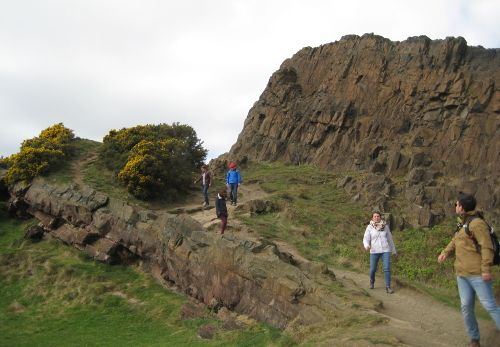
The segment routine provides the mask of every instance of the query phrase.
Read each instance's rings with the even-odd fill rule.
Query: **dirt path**
[[[403,346],[426,347],[445,347],[468,346],[469,340],[466,334],[461,312],[454,308],[449,307],[426,295],[412,289],[402,287],[397,284],[393,285],[395,293],[390,295],[386,293],[383,284],[383,278],[377,278],[376,287],[373,291],[368,289],[368,275],[345,270],[332,269],[338,280],[342,282],[345,287],[358,290],[361,288],[374,298],[382,302],[383,308],[378,312],[370,312],[387,318],[389,323],[373,327],[373,331],[381,331],[395,336],[401,341]],[[215,216],[215,211],[212,204],[207,207],[201,206],[199,202],[182,207],[186,211],[194,211],[190,215],[201,223],[210,232],[218,233],[220,222]],[[226,233],[233,233],[243,239],[258,240],[259,234],[244,225],[233,215],[236,207],[228,205],[229,218]],[[479,320],[482,337],[482,346],[491,347],[500,347],[500,336],[495,325],[490,321]],[[265,199],[269,195],[256,184],[241,185],[239,191],[242,196],[238,198],[238,206],[255,199]],[[304,259],[298,252],[294,246],[282,241],[277,243],[279,250],[293,254],[296,259]],[[196,200],[202,201],[201,194]]]
[[[96,158],[97,156],[97,152],[92,152],[88,154],[88,155],[73,161],[71,165],[71,169],[73,173],[74,177],[74,181],[79,187],[83,187],[84,183],[84,178],[85,174],[83,168],[86,163]]]
[[[469,341],[466,335],[461,313],[456,309],[448,307],[432,298],[414,290],[394,285],[395,293],[391,295],[385,293],[382,277],[377,279],[376,288],[372,290],[367,289],[368,281],[367,275],[345,270],[332,269],[338,279],[345,287],[357,290],[361,288],[374,298],[382,302],[384,308],[377,312],[370,312],[388,318],[389,323],[373,327],[373,331],[382,331],[397,337],[403,343],[399,346],[426,347],[445,347],[468,346]],[[188,204],[175,208],[154,210],[158,213],[163,213],[173,209],[180,209],[197,220],[210,232],[218,233],[220,222],[215,216],[215,210],[213,204],[213,197],[216,192],[209,190],[211,198],[211,206],[201,206],[202,198],[201,193],[190,198]],[[257,240],[260,235],[247,227],[235,217],[235,206],[228,205],[229,218],[226,233],[234,233],[241,239]],[[500,347],[500,336],[493,322],[480,320],[480,327],[482,334],[482,346],[489,347]],[[255,199],[265,199],[269,195],[256,184],[249,184],[240,186],[239,193],[238,206]],[[75,183],[83,187],[83,168],[84,164],[96,156],[93,154],[74,162],[72,166]],[[299,253],[293,245],[281,241],[276,243],[281,251],[291,253],[295,258],[305,260]]]
[[[403,288],[397,284],[393,286],[395,294],[386,294],[383,277],[377,277],[375,289],[371,290],[367,289],[368,285],[368,274],[360,274],[350,271],[334,269],[334,271],[338,279],[348,287],[350,282],[355,285],[366,289],[371,296],[383,303],[383,309],[377,313],[390,319],[388,325],[382,325],[374,328],[374,330],[382,330],[399,338],[407,346],[447,346],[452,347],[469,345],[469,340],[466,334],[461,312],[456,309],[447,306],[429,296],[411,289]],[[480,329],[482,336],[482,346],[500,346],[500,336],[495,325],[490,321],[479,320]]]

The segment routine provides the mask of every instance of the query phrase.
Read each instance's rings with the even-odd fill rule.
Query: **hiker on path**
[[[488,225],[484,221],[480,212],[475,210],[476,206],[476,198],[460,191],[455,207],[456,213],[460,218],[462,224],[458,224],[457,231],[451,241],[438,257],[438,262],[442,263],[449,256],[455,254],[455,260],[454,264],[461,304],[461,308],[467,333],[471,340],[470,346],[480,347],[480,334],[477,321],[474,312],[475,295],[477,294],[479,300],[483,306],[489,313],[500,330],[500,308],[496,302],[492,287],[492,281],[491,268],[493,264],[494,254]],[[470,220],[469,229],[473,238],[468,236],[464,227]],[[476,238],[478,245],[477,249],[474,240]]]
[[[241,185],[241,175],[240,171],[236,169],[236,164],[232,163],[229,166],[230,170],[227,172],[226,177],[226,185],[228,186],[230,201],[231,199],[231,205],[232,205],[236,206],[237,202],[237,193],[238,189]]]
[[[201,174],[199,178],[194,182],[195,184],[199,182],[200,181],[202,181],[202,192],[204,197],[204,201],[203,205],[209,205],[208,190],[212,183],[212,180],[211,173],[208,169],[206,165],[201,166]]]
[[[227,224],[227,220],[228,214],[226,203],[227,193],[228,192],[224,189],[218,193],[218,195],[215,200],[216,214],[217,218],[221,219],[221,229],[220,234],[223,235]]]
[[[370,283],[369,288],[374,289],[375,275],[380,257],[383,261],[383,265],[386,289],[386,292],[390,294],[395,293],[391,288],[391,272],[390,263],[391,253],[396,255],[396,250],[390,229],[386,222],[381,219],[381,215],[379,211],[375,211],[372,216],[372,219],[366,229],[363,239],[363,244],[365,249],[370,251]]]

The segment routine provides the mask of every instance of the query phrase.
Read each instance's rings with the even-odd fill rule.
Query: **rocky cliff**
[[[485,49],[481,47],[469,47],[463,38],[447,38],[443,40],[431,40],[425,36],[408,38],[405,42],[396,42],[372,34],[344,36],[340,41],[313,48],[304,48],[283,63],[271,77],[265,90],[250,110],[238,139],[230,151],[210,163],[215,171],[224,169],[229,161],[270,161],[281,160],[293,164],[312,164],[327,170],[350,171],[364,171],[368,176],[363,180],[348,176],[339,182],[339,188],[347,190],[352,196],[352,203],[368,205],[386,212],[402,210],[406,215],[399,227],[407,223],[422,226],[431,226],[454,214],[453,203],[458,192],[462,190],[476,195],[481,209],[486,211],[490,220],[500,224],[499,202],[500,136],[500,49]]]
[[[70,246],[76,247],[93,258],[107,263],[119,263],[124,259],[136,258],[142,267],[164,284],[175,285],[178,291],[196,299],[215,311],[224,308],[283,329],[291,322],[301,325],[317,323],[328,317],[346,317],[352,314],[364,314],[356,308],[374,309],[378,304],[359,291],[346,298],[345,290],[339,296],[326,287],[336,279],[325,264],[296,260],[289,254],[280,252],[275,245],[245,240],[229,235],[222,236],[208,232],[195,220],[187,216],[179,216],[166,213],[160,215],[142,209],[135,205],[111,198],[86,186],[81,190],[75,190],[69,185],[51,185],[38,178],[28,186],[18,183],[10,188],[10,211],[19,215],[32,215],[40,221],[39,225],[28,230],[27,237],[55,237]]]

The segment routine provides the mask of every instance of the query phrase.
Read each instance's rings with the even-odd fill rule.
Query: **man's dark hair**
[[[201,168],[204,168],[205,170],[209,170],[208,169],[207,165],[202,165]]]
[[[473,211],[474,211],[476,207],[476,202],[477,204],[475,197],[471,195],[463,193],[464,192],[459,192],[459,194],[457,200],[462,207],[466,212]]]

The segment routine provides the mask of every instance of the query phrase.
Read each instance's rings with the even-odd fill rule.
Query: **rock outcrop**
[[[275,245],[245,240],[232,236],[209,233],[195,220],[188,216],[179,216],[166,213],[159,215],[122,201],[114,199],[87,187],[78,192],[69,185],[58,186],[49,184],[42,179],[37,179],[30,185],[17,184],[10,189],[12,196],[10,200],[11,212],[23,215],[32,215],[40,221],[39,226],[26,232],[28,237],[54,237],[81,250],[93,258],[107,263],[120,263],[122,259],[138,258],[142,267],[163,283],[175,284],[178,291],[196,299],[214,311],[227,309],[283,329],[292,321],[298,324],[311,324],[322,320],[327,316],[343,317],[353,313],[359,306],[372,309],[377,305],[359,292],[350,299],[338,296],[317,281],[327,284],[335,280],[334,276],[323,263],[295,261],[291,255],[280,252]]]
[[[308,163],[327,170],[356,171],[362,170],[372,176],[367,180],[351,181],[340,184],[340,188],[346,188],[353,196],[352,203],[367,204],[386,212],[404,207],[408,222],[421,226],[431,226],[454,214],[452,205],[458,192],[462,190],[477,195],[480,208],[490,213],[488,217],[495,223],[500,223],[498,210],[500,155],[500,50],[469,47],[463,38],[447,38],[443,40],[431,40],[426,36],[408,38],[405,42],[394,42],[370,33],[361,37],[353,35],[345,36],[339,41],[314,48],[304,48],[283,63],[271,77],[266,88],[247,116],[243,130],[229,152],[209,163],[213,171],[226,167],[228,162],[265,161],[281,160],[293,164]]]

